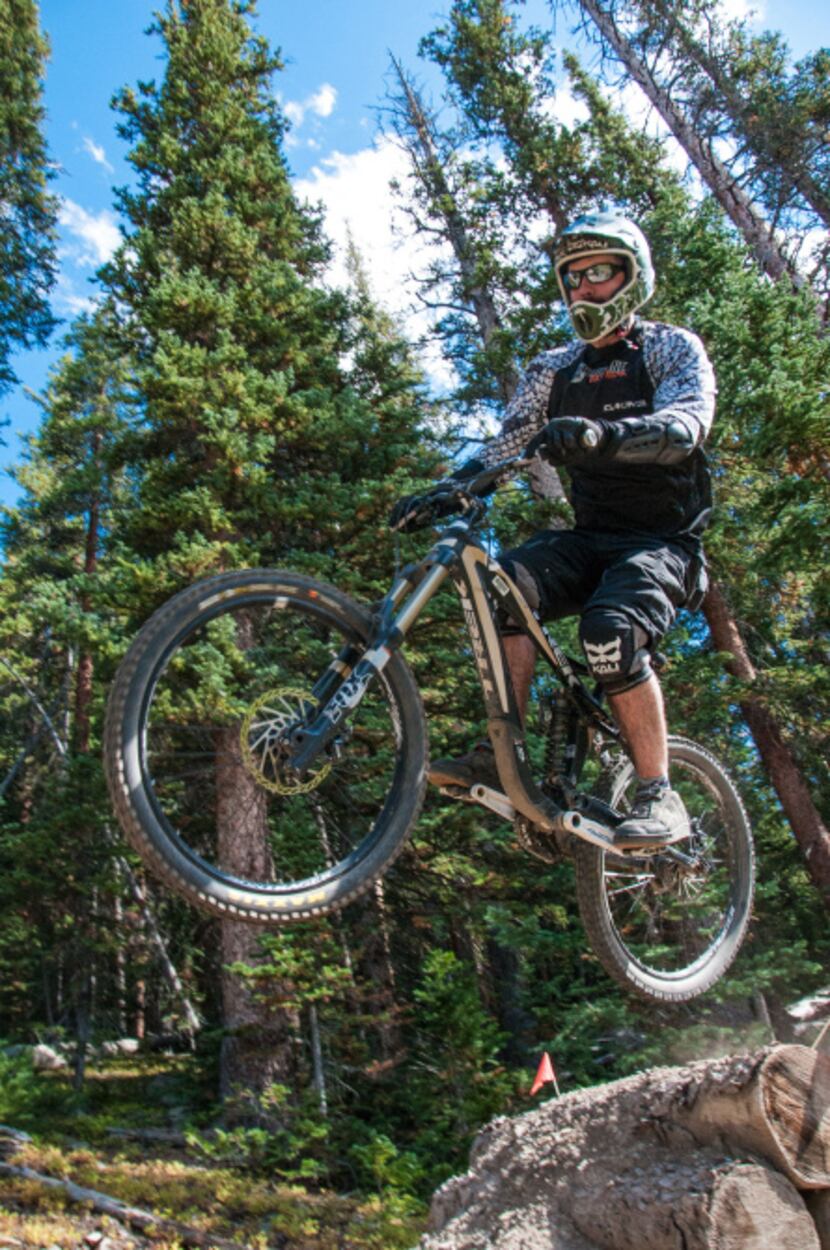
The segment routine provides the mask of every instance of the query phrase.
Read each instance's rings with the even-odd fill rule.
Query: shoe
[[[492,746],[489,742],[477,744],[469,753],[455,759],[436,760],[429,767],[428,778],[430,783],[441,787],[452,786],[468,789],[480,784],[501,792],[503,788],[499,778]]]
[[[659,847],[671,844],[688,836],[690,832],[690,822],[683,802],[679,795],[668,786],[658,781],[639,785],[630,814],[614,831],[614,846],[621,849],[635,849],[639,847]]]

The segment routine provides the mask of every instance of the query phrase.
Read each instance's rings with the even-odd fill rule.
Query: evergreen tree
[[[706,186],[741,233],[760,268],[773,280],[787,278],[797,289],[806,283],[789,250],[776,234],[773,225],[758,208],[744,189],[739,178],[732,174],[715,148],[711,136],[698,134],[694,110],[686,110],[673,91],[674,80],[666,71],[664,56],[666,41],[662,33],[654,30],[651,23],[631,26],[625,4],[614,2],[604,5],[597,0],[578,0],[586,20],[586,28],[619,63],[630,78],[638,84],[696,168]]]
[[[40,31],[35,0],[0,0],[0,223],[0,395],[16,382],[9,358],[16,348],[45,344],[55,324],[47,299],[55,277],[55,241],[56,201],[47,189],[50,176],[43,130],[44,115],[40,97],[47,44]]]
[[[91,319],[81,318],[66,338],[67,351],[53,371],[41,405],[44,419],[30,446],[28,463],[16,474],[25,494],[23,503],[8,515],[4,528],[5,562],[1,584],[6,606],[0,631],[0,652],[13,659],[25,714],[11,723],[3,812],[3,888],[7,893],[1,944],[16,943],[25,924],[31,926],[24,961],[38,960],[26,987],[36,1005],[36,1018],[53,1023],[58,1019],[84,1043],[90,1026],[90,986],[97,976],[101,991],[120,935],[111,926],[117,888],[104,790],[98,762],[100,739],[92,724],[100,721],[104,686],[93,682],[96,657],[106,656],[113,639],[98,566],[105,533],[111,526],[114,495],[118,487],[126,371],[110,345],[106,312]],[[83,1045],[78,1070],[79,1084],[83,1075]]]
[[[290,564],[369,590],[378,576],[376,541],[367,542],[402,483],[419,471],[418,432],[423,410],[420,381],[400,343],[368,312],[365,294],[355,302],[322,286],[329,251],[315,214],[296,203],[281,150],[284,127],[271,84],[280,61],[252,31],[253,3],[223,0],[170,1],[154,27],[167,53],[164,79],[122,91],[115,99],[136,176],[136,187],[118,193],[128,230],[124,245],[101,277],[116,301],[140,399],[134,505],[119,527],[119,539],[136,559],[135,608],[141,614],[176,586],[210,570],[260,564]],[[241,1091],[245,1115],[265,1114],[261,1100],[271,1085],[295,1086],[299,1013],[269,1013],[257,1002],[250,983],[227,970],[230,965],[257,967],[257,933],[246,925],[223,923],[224,1094]],[[256,819],[234,825],[241,803],[223,803],[218,837],[244,863],[264,837]],[[230,790],[250,784],[241,766]]]

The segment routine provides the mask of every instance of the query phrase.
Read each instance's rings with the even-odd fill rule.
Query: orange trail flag
[[[534,1081],[530,1091],[530,1096],[535,1095],[546,1083],[553,1083],[557,1096],[560,1095],[558,1084],[554,1068],[548,1052],[544,1052],[543,1056],[538,1067]]]

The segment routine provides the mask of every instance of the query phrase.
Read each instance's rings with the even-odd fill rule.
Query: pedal
[[[448,785],[439,787],[439,793],[454,800],[476,804],[492,811],[506,820],[512,821],[516,813],[513,805],[505,795],[482,784],[477,784],[469,788]]]
[[[561,818],[563,827],[566,831],[592,844],[620,856],[651,857],[669,848],[672,842],[681,840],[689,835],[684,832],[669,840],[651,844],[639,842],[628,845],[616,843],[613,829],[597,821],[591,819],[581,812],[573,810],[564,812]]]

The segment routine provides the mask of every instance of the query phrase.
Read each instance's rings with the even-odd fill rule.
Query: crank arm
[[[508,798],[503,794],[482,784],[477,784],[468,789],[458,786],[447,786],[439,787],[439,793],[455,800],[471,803],[487,808],[508,821],[512,821],[516,814],[516,810]]]

